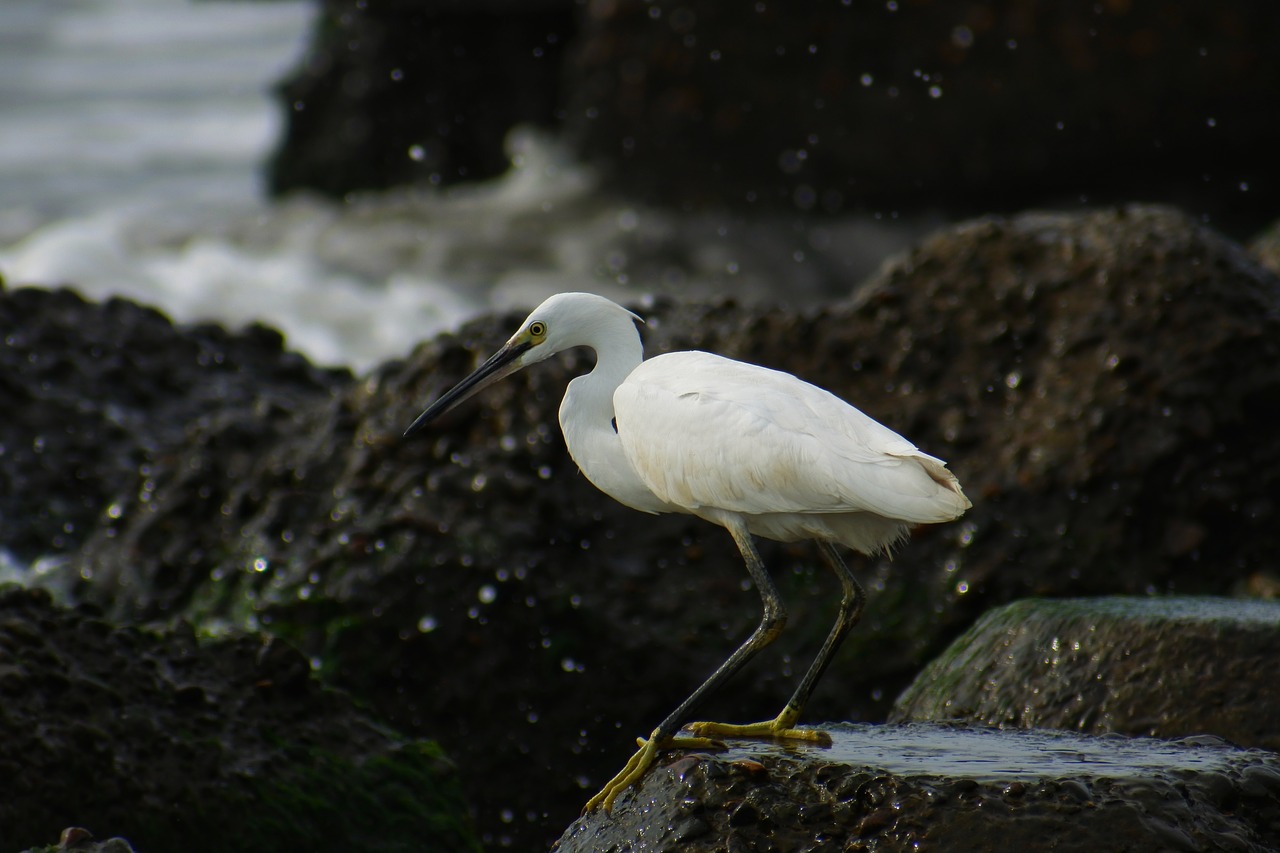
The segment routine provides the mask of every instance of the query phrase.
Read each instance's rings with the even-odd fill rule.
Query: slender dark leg
[[[773,720],[744,725],[731,725],[716,723],[694,723],[688,727],[696,735],[702,737],[754,737],[800,739],[830,745],[830,737],[825,732],[794,728],[815,687],[846,635],[859,621],[866,597],[861,585],[830,542],[819,542],[822,553],[842,585],[842,597],[837,619],[812,664],[799,683],[793,695],[781,713]]]
[[[651,734],[648,739],[639,741],[640,749],[627,764],[584,808],[584,813],[601,804],[608,812],[619,794],[643,775],[655,761],[660,750],[673,746],[701,747],[722,746],[709,738],[701,737],[675,739],[674,735],[708,695],[743,666],[762,649],[774,641],[786,625],[786,613],[780,597],[744,525],[737,521],[725,524],[738,546],[750,575],[761,596],[764,611],[761,621],[752,633],[712,675],[672,712]]]
[[[729,658],[714,671],[711,676],[663,721],[655,732],[667,736],[674,735],[709,694],[715,690],[759,652],[774,641],[785,627],[787,616],[780,596],[745,528],[740,531],[729,528],[741,552],[751,577],[761,596],[763,607],[763,615],[760,623],[752,633]]]
[[[818,654],[787,704],[784,714],[790,713],[797,719],[807,703],[816,684],[825,671],[845,637],[860,619],[865,601],[865,594],[860,584],[832,544],[824,541],[819,543],[820,549],[842,585],[842,598],[836,621]]]

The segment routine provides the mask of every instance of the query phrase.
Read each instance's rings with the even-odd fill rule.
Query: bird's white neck
[[[595,486],[625,505],[647,512],[660,512],[670,509],[655,497],[639,478],[625,457],[615,426],[613,395],[616,389],[642,361],[644,347],[630,317],[619,315],[615,320],[585,335],[582,344],[595,350],[597,359],[595,369],[570,381],[559,410],[559,420],[570,455],[583,473]]]

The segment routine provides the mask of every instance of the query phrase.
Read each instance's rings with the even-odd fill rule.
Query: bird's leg
[[[693,723],[688,728],[698,736],[709,737],[777,738],[803,740],[829,746],[832,738],[824,732],[794,727],[816,684],[826,669],[845,636],[859,621],[865,600],[863,589],[833,545],[825,541],[820,543],[821,550],[842,584],[842,597],[837,619],[818,654],[781,713],[773,720],[744,725],[730,725],[714,723]]]
[[[744,525],[731,519],[726,525],[738,545],[752,579],[760,593],[764,610],[761,622],[752,633],[713,674],[685,700],[645,739],[636,739],[640,748],[617,775],[584,806],[584,814],[601,805],[608,812],[619,794],[640,779],[656,761],[660,751],[672,748],[725,748],[723,744],[699,731],[694,732],[694,737],[676,736],[682,725],[706,697],[780,634],[786,622],[786,613],[780,597],[759,556]]]

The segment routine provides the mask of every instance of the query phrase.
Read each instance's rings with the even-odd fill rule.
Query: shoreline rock
[[[1055,850],[1133,850],[1158,849],[1272,851],[1280,821],[1280,756],[1265,751],[1240,749],[1212,737],[1174,741],[1089,736],[1066,732],[997,730],[971,726],[917,723],[904,725],[823,725],[835,740],[832,749],[734,741],[726,753],[675,753],[616,804],[612,815],[596,812],[577,819],[554,848],[559,853],[620,853],[624,851],[825,850],[954,850],[1043,849],[1050,838]]]
[[[271,851],[279,849],[421,851],[477,850],[453,767],[436,744],[401,737],[357,707],[351,697],[320,686],[303,656],[280,641],[261,636],[201,644],[188,626],[165,632],[114,626],[87,608],[58,608],[44,591],[0,585],[0,825],[6,850],[43,842],[73,823],[124,838],[143,851]]]
[[[1179,597],[1106,597],[1093,599],[1024,600],[993,609],[922,670],[910,687],[898,698],[889,717],[892,722],[956,720],[1022,728],[1054,728],[1090,733],[1114,732],[1163,738],[1210,733],[1242,746],[1280,751],[1280,685],[1273,668],[1280,655],[1280,601]]]

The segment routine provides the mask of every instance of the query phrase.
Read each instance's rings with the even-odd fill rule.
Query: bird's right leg
[[[741,551],[752,579],[761,595],[764,613],[761,621],[752,633],[727,660],[723,663],[645,739],[636,739],[640,748],[621,771],[584,806],[584,814],[601,805],[608,812],[619,794],[640,779],[656,761],[661,750],[676,748],[723,748],[724,744],[695,729],[695,737],[677,737],[676,733],[709,693],[716,689],[780,634],[786,622],[786,613],[780,597],[744,525],[735,519],[730,519],[725,524]],[[700,726],[716,726],[721,724],[696,723],[691,729]]]
[[[837,619],[813,663],[802,679],[788,703],[775,719],[746,725],[731,725],[715,723],[694,723],[688,727],[696,735],[706,737],[778,738],[800,740],[828,746],[833,742],[827,733],[818,730],[795,728],[796,723],[816,684],[826,669],[847,633],[859,620],[865,600],[865,595],[860,584],[831,543],[823,541],[819,543],[823,553],[842,585],[842,598]]]

